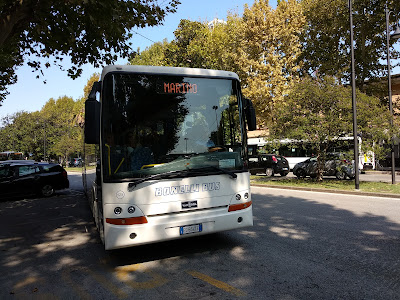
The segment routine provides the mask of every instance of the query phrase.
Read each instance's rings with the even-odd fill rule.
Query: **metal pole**
[[[350,35],[351,57],[351,74],[352,96],[353,120],[353,128],[354,148],[354,152],[355,184],[355,189],[359,189],[359,156],[358,146],[357,123],[357,117],[356,100],[355,77],[355,61],[354,57],[353,34],[353,28],[352,5],[352,0],[349,0],[349,9],[350,31]]]
[[[44,161],[46,161],[46,129],[45,127],[46,123],[44,123],[44,138],[43,142],[44,148]]]
[[[391,69],[390,56],[389,41],[390,37],[389,32],[389,15],[390,13],[388,9],[387,4],[385,4],[386,25],[386,29],[387,51],[387,57],[388,79],[388,93],[389,101],[390,119],[391,131],[393,127],[393,110],[392,102],[391,81]],[[394,143],[394,139],[392,136],[391,147],[391,168],[392,180],[392,184],[395,184],[395,162]]]

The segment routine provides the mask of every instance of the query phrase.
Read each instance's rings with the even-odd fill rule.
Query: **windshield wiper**
[[[142,178],[141,178],[129,183],[128,186],[128,190],[129,192],[133,191],[136,186],[141,183],[151,180],[165,178],[172,178],[180,176],[184,174],[185,175],[191,170],[181,170],[179,171],[173,171],[157,174]]]
[[[236,179],[237,178],[237,174],[231,171],[229,171],[225,169],[220,168],[215,166],[209,166],[212,168],[225,174],[229,175],[232,179]]]
[[[208,166],[206,167],[194,169],[190,169],[190,170],[195,172],[198,171],[205,171],[211,169],[221,172],[228,175],[233,179],[235,179],[237,178],[237,174],[234,173],[234,172],[214,166]]]

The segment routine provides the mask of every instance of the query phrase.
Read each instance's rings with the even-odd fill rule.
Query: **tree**
[[[201,55],[201,51],[189,51],[192,42],[201,39],[205,34],[208,29],[206,24],[198,21],[193,21],[182,19],[179,24],[177,29],[174,31],[175,39],[170,43],[165,52],[165,58],[167,65],[179,67],[202,67],[205,57]]]
[[[244,33],[239,50],[241,53],[238,58],[240,62],[243,73],[248,75],[242,78],[244,89],[244,94],[248,97],[253,100],[255,108],[261,124],[268,124],[272,122],[272,111],[274,108],[274,102],[279,101],[286,92],[291,81],[296,79],[299,68],[299,64],[297,60],[300,54],[300,44],[299,35],[303,29],[305,22],[301,6],[295,0],[279,1],[276,10],[272,9],[265,0],[256,0],[251,8],[246,7],[243,15],[244,29]]]
[[[298,83],[293,83],[290,91],[279,105],[275,107],[276,121],[270,129],[271,133],[271,139],[290,139],[300,141],[305,141],[310,144],[318,159],[318,179],[322,180],[323,167],[328,149],[342,137],[352,136],[353,117],[352,113],[351,88],[340,85],[334,77],[325,77],[317,80],[307,76]],[[372,150],[377,154],[382,153],[380,142],[384,140],[389,141],[396,127],[390,127],[390,114],[386,107],[381,104],[378,98],[364,94],[357,90],[357,116],[358,132],[362,135],[364,151]]]
[[[125,57],[129,56],[131,51],[129,41],[132,36],[131,30],[136,27],[154,26],[162,22],[166,14],[174,12],[180,0],[169,0],[163,8],[156,0],[98,0],[94,1],[72,0],[65,1],[45,0],[29,0],[23,1],[9,0],[0,2],[0,83],[0,102],[4,100],[7,93],[7,86],[17,81],[15,73],[16,67],[21,66],[27,56],[31,59],[26,63],[38,72],[43,67],[40,58],[47,59],[45,67],[55,64],[62,68],[61,62],[65,56],[70,56],[72,65],[68,70],[68,75],[73,78],[79,77],[82,71],[81,66],[86,63],[90,63],[97,67],[103,64],[110,64],[116,61],[118,55]]]
[[[143,51],[141,52],[139,48],[137,50],[132,57],[129,62],[132,65],[143,65],[158,66],[162,66],[166,64],[165,57],[165,50],[168,45],[169,45],[168,41],[165,39],[161,42],[157,42],[148,47]]]
[[[349,53],[350,45],[350,33],[348,5],[348,1],[342,0],[302,0],[302,4],[307,20],[307,25],[302,38],[302,53],[297,61],[304,63],[302,70],[303,74],[323,76],[328,75],[334,76],[345,82],[350,82],[351,64]],[[376,85],[365,85],[366,80],[373,81],[387,75],[386,56],[386,24],[384,8],[386,3],[390,9],[395,12],[391,16],[391,26],[400,12],[400,2],[396,0],[353,0],[354,45],[356,85],[361,91],[375,94],[376,90],[369,90],[369,88],[380,88]],[[395,41],[391,39],[390,44],[392,58],[399,58],[399,53],[392,46]]]
[[[226,23],[218,24],[210,28],[206,22],[182,20],[174,33],[176,38],[164,48],[164,61],[159,65],[219,69],[236,72],[241,79],[244,94],[254,102],[260,124],[267,124],[272,121],[271,116],[274,103],[286,93],[289,83],[297,77],[299,70],[297,59],[300,54],[301,45],[299,35],[303,29],[305,22],[301,6],[294,0],[280,1],[276,10],[272,9],[266,0],[256,0],[251,8],[246,6],[242,17],[229,12]],[[138,56],[134,61],[146,64],[152,64],[150,48]]]
[[[24,152],[25,156],[34,156],[35,158],[39,157],[38,152],[42,158],[44,137],[43,132],[43,125],[40,120],[39,112],[29,113],[22,111],[2,118],[2,126],[0,129],[0,151],[19,151]]]

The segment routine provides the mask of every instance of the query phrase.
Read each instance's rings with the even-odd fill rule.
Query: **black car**
[[[349,161],[345,159],[343,155],[339,153],[329,153],[326,158],[324,167],[323,176],[336,176],[337,179],[342,180],[347,178],[352,179],[355,177],[355,173],[353,164]],[[317,177],[317,157],[313,157],[306,160],[295,165],[293,169],[293,174],[299,178],[303,178],[309,176],[313,178]]]
[[[274,176],[275,174],[279,174],[282,176],[286,176],[289,172],[289,164],[286,158],[282,156],[273,154],[258,154],[260,155],[250,156],[249,159],[249,170],[252,175],[259,173],[264,173],[268,176]]]
[[[5,161],[0,163],[0,198],[4,199],[35,194],[39,194],[43,196],[48,197],[54,194],[55,190],[69,188],[69,182],[67,172],[60,165],[52,163],[44,163],[20,160],[22,161]]]

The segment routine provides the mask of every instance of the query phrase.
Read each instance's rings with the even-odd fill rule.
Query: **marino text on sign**
[[[168,83],[164,82],[163,88],[163,92],[167,94],[179,94],[183,93],[184,94],[188,93],[195,94],[197,93],[197,84],[181,83]]]

